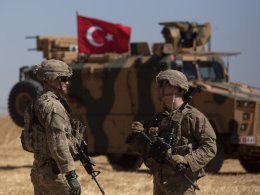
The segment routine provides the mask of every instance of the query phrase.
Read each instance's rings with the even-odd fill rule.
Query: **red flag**
[[[81,53],[92,54],[90,53],[101,54],[107,52],[112,52],[123,53],[128,52],[129,48],[129,43],[131,31],[131,27],[120,25],[122,24],[116,24],[96,19],[84,17],[77,15],[78,33],[78,42],[79,52]]]

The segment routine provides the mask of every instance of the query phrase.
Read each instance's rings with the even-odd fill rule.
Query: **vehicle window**
[[[224,74],[222,66],[217,62],[200,62],[199,65],[199,69],[200,75],[202,80],[219,81],[222,81],[224,78]]]
[[[215,61],[206,61],[202,62],[199,62],[198,65],[198,75],[199,73],[202,80],[219,81],[223,81],[224,79],[224,72],[222,66],[219,62]],[[180,65],[176,63],[172,64],[172,69],[174,69],[182,71],[186,76],[188,80],[191,80],[198,79],[196,68],[195,64],[191,61],[183,61],[181,65]]]
[[[186,62],[188,61],[184,62],[183,63],[183,72],[186,76],[188,80],[198,79],[197,78],[196,69],[193,63],[191,62]]]

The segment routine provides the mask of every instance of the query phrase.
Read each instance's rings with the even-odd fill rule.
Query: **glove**
[[[80,195],[81,193],[81,188],[80,184],[77,179],[77,176],[75,170],[72,171],[70,171],[67,175],[66,173],[66,178],[69,185],[71,189],[70,192],[71,195]]]
[[[131,129],[132,133],[138,133],[139,131],[139,133],[144,131],[144,129],[143,124],[137,121],[134,121],[131,125]]]
[[[173,155],[170,160],[173,166],[176,167],[177,167],[178,164],[188,165],[188,162],[187,161],[183,156],[179,155]]]

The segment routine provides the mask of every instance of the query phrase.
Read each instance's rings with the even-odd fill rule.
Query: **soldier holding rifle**
[[[45,61],[40,65],[36,65],[34,72],[36,76],[43,86],[43,92],[28,106],[24,116],[25,116],[25,128],[21,137],[23,148],[28,151],[34,153],[34,160],[31,172],[31,178],[34,188],[34,194],[39,195],[47,194],[74,195],[81,195],[81,186],[77,179],[77,175],[75,171],[74,157],[76,153],[75,143],[78,141],[72,135],[73,130],[71,126],[69,114],[71,111],[64,97],[68,91],[68,79],[72,74],[71,68],[65,63],[61,61],[52,59]]]
[[[145,165],[149,168],[152,175],[154,184],[153,193],[155,195],[182,194],[196,194],[196,189],[199,189],[196,183],[199,178],[205,175],[203,168],[216,154],[216,136],[214,131],[207,118],[199,111],[195,108],[189,105],[183,98],[184,94],[187,94],[189,87],[187,77],[182,73],[175,70],[166,70],[159,73],[156,78],[158,86],[158,93],[163,105],[163,111],[155,115],[150,121],[143,123],[136,121],[131,124],[131,132],[127,141],[132,147],[142,155]]]

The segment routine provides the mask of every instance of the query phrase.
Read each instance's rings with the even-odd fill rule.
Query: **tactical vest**
[[[183,110],[176,111],[176,113],[168,113],[163,112],[158,115],[157,120],[158,128],[149,128],[149,132],[146,132],[152,140],[157,136],[163,138],[164,141],[168,144],[172,146],[172,150],[171,153],[174,154],[179,154],[183,155],[189,153],[190,147],[191,146],[189,146],[183,142],[182,131],[182,122],[185,116],[189,113],[190,109],[185,107]],[[164,121],[165,119],[168,123],[164,128],[163,124],[164,126]]]

